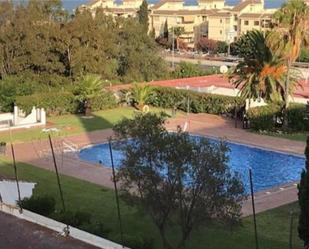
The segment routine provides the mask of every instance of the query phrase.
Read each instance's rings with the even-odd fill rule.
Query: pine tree
[[[305,170],[302,171],[300,184],[298,186],[298,191],[299,189],[298,196],[300,209],[299,224],[298,228],[299,236],[304,242],[304,247],[307,249],[309,248],[309,137],[308,135],[307,141],[307,145],[305,151],[306,161]]]
[[[148,9],[148,5],[147,0],[143,0],[143,1],[138,12],[138,19],[140,24],[143,25],[147,33],[148,31],[149,24]]]

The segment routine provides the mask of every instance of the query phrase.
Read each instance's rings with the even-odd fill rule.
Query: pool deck
[[[291,153],[299,155],[303,155],[305,147],[305,143],[281,138],[255,134],[239,128],[234,128],[234,122],[228,119],[219,116],[206,114],[190,114],[188,117],[188,132],[195,134],[225,139],[230,141],[268,149],[285,153]],[[76,153],[66,153],[63,157],[61,152],[62,144],[62,138],[53,138],[55,150],[58,151],[57,160],[60,173],[74,177],[107,187],[112,188],[113,186],[111,179],[111,169],[79,160]],[[16,144],[15,149],[16,160],[37,166],[45,169],[54,170],[49,145],[47,140],[29,142],[28,143]],[[297,200],[297,188],[295,183],[290,185],[261,192],[255,194],[256,212],[260,212],[293,202]],[[104,142],[114,133],[111,129],[107,129],[85,133],[77,135],[68,136],[64,139],[76,145],[80,148],[92,144],[96,144]],[[184,127],[187,117],[183,116],[167,120],[166,127],[170,130],[175,130],[177,126]],[[251,199],[244,201],[242,211],[244,217],[252,214]],[[6,155],[11,156],[9,150]]]

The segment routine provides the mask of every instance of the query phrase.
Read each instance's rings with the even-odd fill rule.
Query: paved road
[[[98,249],[97,247],[91,246],[77,240],[70,238],[65,238],[60,236],[55,232],[32,223],[22,220],[10,215],[0,212],[0,249]]]

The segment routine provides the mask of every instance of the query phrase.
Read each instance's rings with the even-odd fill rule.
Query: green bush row
[[[27,113],[29,113],[33,106],[44,108],[46,111],[47,115],[60,115],[72,113],[73,114],[82,112],[84,107],[80,100],[79,102],[72,92],[54,92],[38,93],[34,94],[25,96],[16,96],[16,105],[18,106]],[[114,107],[117,105],[116,100],[112,93],[107,90],[100,95],[90,100],[93,111],[97,111]]]
[[[221,114],[232,113],[235,107],[235,103],[240,104],[240,99],[235,97],[219,95],[213,94],[201,93],[195,91],[191,91],[179,89],[164,87],[153,87],[154,95],[149,99],[148,104],[158,107],[167,108],[176,108],[183,111],[187,111],[189,105],[189,111],[193,113],[200,113]]]
[[[279,105],[267,105],[267,106],[251,108],[247,114],[250,121],[250,125],[251,129],[258,131],[274,131],[279,130],[282,128],[279,121],[282,116],[281,109]],[[309,103],[307,106],[302,104],[292,104],[288,110],[288,130],[291,132],[296,132],[309,131]]]
[[[54,92],[38,93],[34,94],[25,96],[20,96],[16,97],[16,105],[26,112],[26,114],[30,112],[33,106],[39,107],[45,109],[48,115],[59,115],[71,113],[77,113],[80,105],[78,101],[76,100],[74,95],[70,92],[60,92],[52,91]]]

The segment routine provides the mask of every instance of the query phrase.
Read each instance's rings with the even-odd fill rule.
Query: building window
[[[234,25],[234,31],[237,31],[237,25]]]
[[[235,14],[234,17],[234,21],[237,21],[238,19],[237,14]]]
[[[220,30],[220,34],[222,34],[222,30]]]
[[[260,22],[258,21],[254,21],[254,25],[257,26],[261,25],[260,24]]]
[[[207,21],[207,16],[202,16],[202,18],[203,22]]]
[[[220,19],[220,23],[222,23],[222,19]]]
[[[249,25],[249,21],[247,20],[245,20],[244,23],[244,25],[248,26]]]
[[[179,24],[183,23],[184,18],[182,17],[177,17],[176,20],[177,24]]]
[[[216,8],[216,3],[214,6],[215,10]]]

